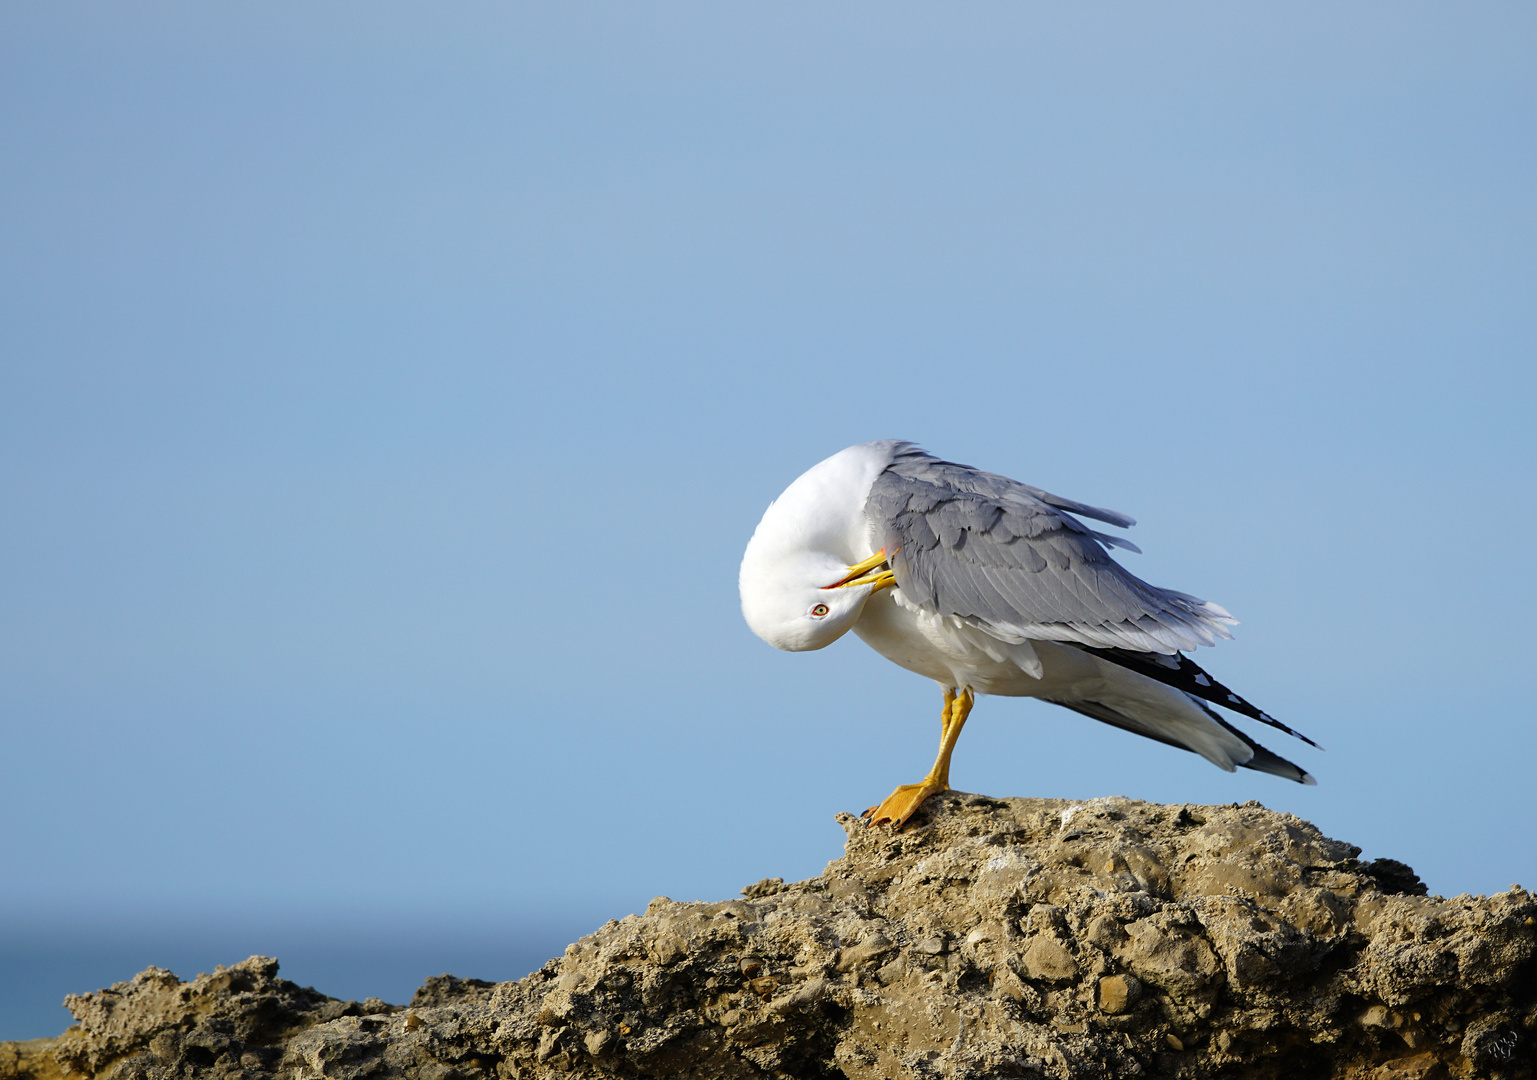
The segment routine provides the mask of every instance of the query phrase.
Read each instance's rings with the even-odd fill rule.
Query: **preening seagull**
[[[920,783],[901,786],[865,815],[874,824],[903,825],[929,795],[947,790],[950,756],[977,694],[1036,697],[1160,742],[1194,751],[1228,772],[1242,766],[1313,785],[1310,774],[1258,744],[1219,716],[1210,702],[1315,744],[1219,684],[1182,652],[1227,637],[1236,620],[1217,604],[1145,583],[1112,560],[1106,547],[1140,550],[1122,538],[1089,529],[1074,514],[1124,528],[1135,520],[964,465],[938,459],[907,441],[885,440],[848,447],[805,472],[769,506],[746,548],[738,577],[743,612],[750,629],[774,647],[793,652],[824,648],[850,630],[895,664],[938,681],[943,692],[942,737],[935,765]]]

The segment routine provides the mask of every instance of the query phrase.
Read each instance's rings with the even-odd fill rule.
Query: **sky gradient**
[[[690,4],[336,4],[5,5],[0,23],[0,758],[0,969],[51,971],[46,942],[103,943],[65,989],[87,991],[144,966],[110,943],[208,941],[201,970],[270,947],[325,992],[396,999],[429,974],[515,978],[574,935],[663,895],[716,899],[765,876],[808,877],[841,851],[834,812],[861,810],[926,770],[935,749],[939,690],[849,638],[818,654],[778,654],[749,634],[736,607],[736,564],[761,511],[797,474],[847,444],[890,436],[1137,519],[1133,573],[1229,607],[1237,638],[1197,657],[1218,679],[1328,748],[1320,753],[1252,724],[1244,729],[1318,776],[1316,789],[1209,763],[1033,701],[982,699],[955,754],[951,782],[987,794],[1264,803],[1417,870],[1437,894],[1537,885],[1530,816],[1537,670],[1525,648],[1534,582],[1537,15],[1529,5]],[[67,1020],[52,989],[34,1014],[13,985],[0,1038],[55,1034]],[[313,941],[354,956],[411,943],[394,981],[377,989]]]

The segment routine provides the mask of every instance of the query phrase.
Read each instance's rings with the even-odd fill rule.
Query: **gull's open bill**
[[[884,548],[868,558],[848,568],[843,577],[824,588],[825,589],[864,585],[871,585],[875,591],[895,585],[895,578],[889,567],[889,563]]]

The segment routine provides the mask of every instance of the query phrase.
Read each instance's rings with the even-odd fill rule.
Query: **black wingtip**
[[[1084,650],[1127,669],[1184,692],[1196,698],[1222,706],[1281,731],[1317,749],[1323,749],[1315,741],[1259,709],[1218,681],[1182,652],[1171,655],[1146,654],[1124,649],[1081,646]]]

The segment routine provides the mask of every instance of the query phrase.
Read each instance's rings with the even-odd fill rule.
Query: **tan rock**
[[[1032,979],[1050,981],[1063,981],[1076,978],[1078,974],[1078,966],[1070,950],[1055,937],[1043,934],[1032,938],[1021,957],[1025,974]]]
[[[845,973],[864,965],[870,964],[893,948],[893,943],[879,930],[865,936],[854,946],[841,950],[835,969],[838,973]]]
[[[1140,992],[1140,984],[1135,978],[1125,975],[1114,975],[1100,978],[1097,984],[1097,1005],[1100,1011],[1108,1015],[1117,1015],[1127,1012]]]

